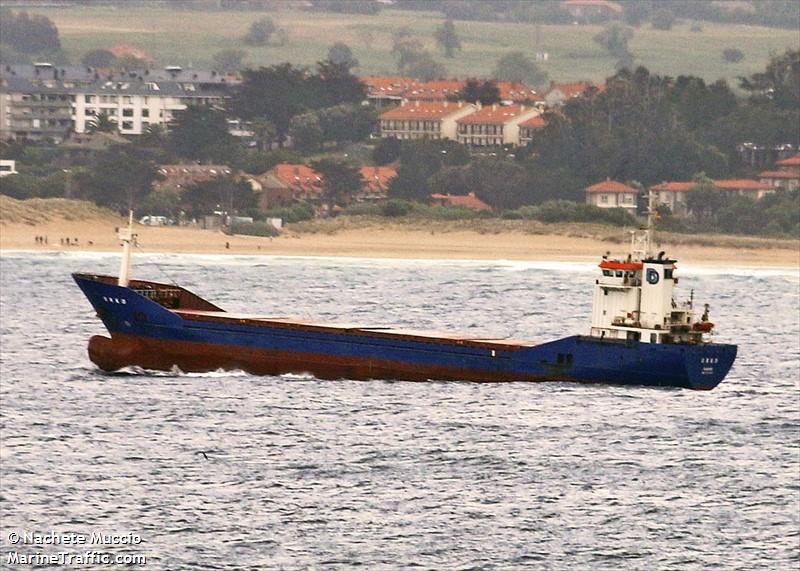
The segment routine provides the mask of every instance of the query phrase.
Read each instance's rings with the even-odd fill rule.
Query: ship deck
[[[452,333],[388,327],[359,323],[328,323],[304,320],[283,316],[268,316],[220,311],[191,310],[173,310],[173,312],[185,320],[237,324],[267,327],[273,327],[365,336],[390,338],[463,345],[501,349],[506,351],[535,346],[537,344],[530,341],[464,335]]]

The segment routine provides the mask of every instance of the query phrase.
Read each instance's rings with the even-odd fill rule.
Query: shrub
[[[675,20],[673,13],[667,10],[661,9],[654,13],[651,19],[652,28],[659,30],[670,30]]]
[[[379,216],[383,215],[385,207],[378,204],[366,202],[358,202],[349,206],[344,212],[345,215],[356,215]]]
[[[294,223],[312,219],[314,216],[314,210],[310,205],[303,203],[300,203],[286,207],[276,208],[263,213],[264,218],[281,218],[286,223]]]
[[[523,206],[514,211],[508,211],[503,214],[503,218],[510,219],[532,219],[547,223],[564,222],[581,222],[598,223],[618,226],[635,225],[638,221],[623,208],[601,208],[591,205],[563,200],[547,201],[537,206]]]
[[[232,224],[228,232],[230,234],[248,235],[255,236],[270,237],[277,236],[281,233],[273,226],[265,222],[246,222],[242,223],[236,223]]]
[[[730,63],[736,63],[742,61],[744,58],[744,53],[740,50],[736,48],[727,48],[723,50],[723,59]]]
[[[414,206],[411,202],[403,200],[390,200],[384,205],[382,215],[389,217],[400,217],[408,215],[414,210]]]

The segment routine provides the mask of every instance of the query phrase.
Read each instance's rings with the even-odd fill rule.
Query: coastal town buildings
[[[539,132],[546,124],[545,120],[540,114],[524,121],[519,124],[519,144],[522,146],[526,146],[532,142]]]
[[[479,211],[490,211],[491,207],[477,197],[474,193],[471,192],[466,195],[437,194],[432,194],[430,198],[433,205],[466,208]]]
[[[697,183],[690,181],[684,182],[665,182],[651,187],[657,194],[659,204],[668,206],[675,215],[682,216],[689,214],[689,210],[687,206],[687,196],[697,187]],[[758,200],[771,193],[775,192],[775,188],[764,182],[748,179],[726,179],[722,180],[714,180],[713,184],[715,188],[722,191],[729,196],[742,196],[754,200]]]
[[[0,138],[63,141],[70,132],[83,133],[89,131],[96,116],[103,114],[116,124],[118,133],[125,135],[143,134],[152,125],[166,125],[172,120],[174,113],[195,104],[210,105],[219,103],[228,97],[237,81],[235,77],[215,72],[168,67],[161,70],[150,69],[119,72],[79,66],[56,66],[46,62],[30,65],[3,65],[0,69]]]
[[[380,136],[384,138],[393,137],[399,139],[446,139],[457,140],[457,120],[472,113],[478,108],[474,105],[462,102],[438,101],[431,102],[425,101],[404,101],[399,106],[383,113],[379,116]]]
[[[623,208],[632,214],[636,214],[637,210],[638,198],[640,191],[630,186],[614,180],[607,179],[585,189],[586,203],[602,208]]]
[[[800,189],[800,153],[794,156],[775,162],[775,170],[764,171],[759,174],[759,181],[767,184],[773,188],[791,191]]]
[[[520,124],[528,120],[538,117],[541,112],[537,108],[527,107],[523,105],[499,105],[495,104],[477,108],[477,110],[456,120],[457,128],[457,142],[472,147],[511,145],[516,146],[520,145]]]
[[[417,101],[443,101],[456,98],[465,85],[467,80],[455,79],[438,80],[423,82],[410,77],[398,76],[363,76],[359,78],[367,86],[367,101],[379,108],[391,105],[398,105],[402,100]],[[500,102],[507,105],[515,103],[530,105],[543,105],[544,101],[540,95],[535,89],[521,82],[499,81],[495,83],[499,92]]]
[[[311,204],[318,204],[321,200],[323,189],[323,178],[310,166],[303,164],[282,163],[256,178],[261,188],[261,198],[259,202],[261,209],[268,210],[279,206],[283,206],[296,202],[303,202]],[[353,201],[359,202],[383,200],[387,198],[388,188],[390,182],[397,174],[393,167],[385,166],[378,167],[372,166],[364,166],[360,170],[364,183],[361,190],[352,197]]]

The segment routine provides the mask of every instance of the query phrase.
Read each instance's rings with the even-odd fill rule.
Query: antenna
[[[136,236],[133,232],[133,210],[129,210],[128,224],[127,228],[121,228],[118,233],[118,238],[123,242],[123,253],[120,267],[120,271],[118,281],[118,285],[122,287],[128,287],[131,267],[131,244],[135,242]]]

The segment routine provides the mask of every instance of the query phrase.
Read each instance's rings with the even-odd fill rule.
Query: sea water
[[[309,376],[257,377],[238,372],[199,374],[100,371],[87,359],[87,339],[105,330],[70,277],[72,271],[116,274],[119,256],[107,254],[42,254],[5,252],[0,257],[0,352],[0,568],[12,568],[21,556],[64,554],[85,557],[85,568],[109,568],[99,556],[146,557],[133,568],[168,569],[642,569],[791,569],[800,565],[800,310],[798,269],[702,268],[679,264],[680,295],[711,304],[717,341],[739,344],[739,356],[727,379],[713,392],[597,385],[319,380]],[[596,266],[589,264],[151,255],[135,259],[134,276],[157,281],[173,280],[228,310],[382,326],[389,325],[541,341],[587,331]],[[72,536],[83,537],[84,543],[63,543]]]

